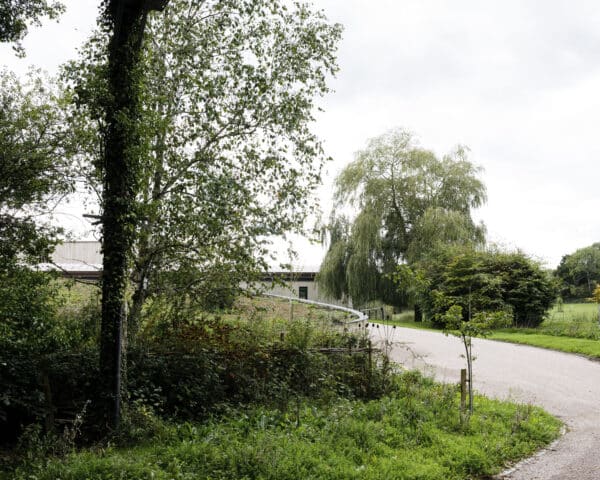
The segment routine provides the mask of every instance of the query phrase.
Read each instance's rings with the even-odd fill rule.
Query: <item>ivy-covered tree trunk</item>
[[[141,143],[138,131],[138,119],[140,115],[140,53],[147,14],[150,9],[163,9],[168,0],[107,0],[106,5],[105,20],[111,33],[108,61],[110,99],[106,106],[107,129],[103,162],[103,252],[102,307],[100,358],[100,368],[105,396],[102,408],[105,419],[114,429],[119,426],[123,384],[123,332],[126,321],[125,295],[128,278],[128,259],[134,239],[136,219],[135,200],[139,184]]]

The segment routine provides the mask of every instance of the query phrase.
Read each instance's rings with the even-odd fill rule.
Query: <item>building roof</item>
[[[55,270],[61,271],[67,276],[95,279],[101,277],[102,267],[101,243],[97,241],[69,241],[58,245],[52,255],[51,262],[39,265],[39,268],[46,271]],[[288,281],[313,281],[319,268],[309,264],[296,263],[291,266],[291,269],[274,269],[265,276],[262,280],[271,281],[275,277]]]

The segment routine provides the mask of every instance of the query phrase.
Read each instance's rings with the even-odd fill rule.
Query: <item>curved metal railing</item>
[[[357,319],[345,322],[349,324],[361,322],[368,320],[368,316],[362,312],[350,308],[316,301],[281,295],[267,293],[263,293],[263,296],[278,298],[288,300],[314,305],[326,308],[342,311],[348,313],[357,317]]]

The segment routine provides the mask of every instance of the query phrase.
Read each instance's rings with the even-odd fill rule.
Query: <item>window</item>
[[[306,286],[300,286],[299,289],[298,295],[300,299],[308,299],[308,287]]]

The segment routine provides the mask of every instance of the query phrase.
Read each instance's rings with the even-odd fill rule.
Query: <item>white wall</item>
[[[320,293],[317,282],[313,281],[293,281],[287,282],[285,286],[281,285],[270,286],[272,285],[265,283],[266,288],[265,293],[269,293],[274,294],[294,297],[299,298],[299,287],[307,287],[308,291],[308,300],[310,300],[348,307],[352,307],[351,302],[344,302],[330,298]]]
[[[90,241],[78,241],[76,242],[66,242],[57,246],[52,256],[53,262],[60,265],[73,265],[102,266],[102,256],[100,252],[100,242]]]

